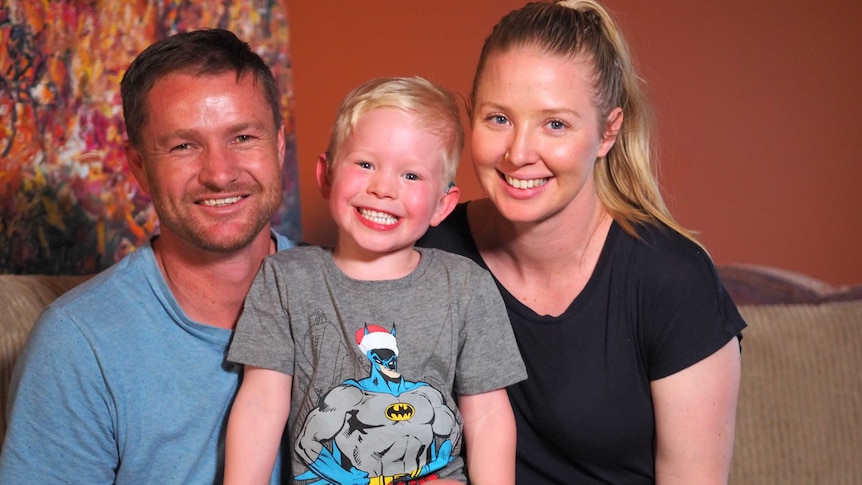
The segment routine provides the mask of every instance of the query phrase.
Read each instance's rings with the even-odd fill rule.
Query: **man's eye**
[[[240,135],[236,137],[236,141],[241,143],[250,141],[253,137],[250,135]]]
[[[186,143],[182,143],[182,144],[177,145],[172,148],[171,151],[184,151],[189,149],[190,148],[190,144]]]

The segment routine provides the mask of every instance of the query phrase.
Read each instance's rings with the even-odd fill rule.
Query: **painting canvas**
[[[283,174],[285,188],[282,206],[273,221],[275,229],[295,240],[301,240],[292,105],[291,68],[285,0],[154,1],[120,0],[68,0],[60,1],[0,0],[0,221],[0,273],[87,274],[103,270],[145,242],[150,235],[158,231],[158,222],[148,196],[142,192],[128,169],[123,152],[124,129],[118,84],[133,57],[156,40],[178,32],[214,27],[232,30],[268,62],[279,84],[288,147]]]

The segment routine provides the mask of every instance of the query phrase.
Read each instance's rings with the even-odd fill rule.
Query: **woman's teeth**
[[[507,184],[515,188],[522,189],[527,189],[532,188],[539,187],[548,182],[548,178],[544,178],[525,180],[512,177],[508,175],[505,175],[505,180]]]

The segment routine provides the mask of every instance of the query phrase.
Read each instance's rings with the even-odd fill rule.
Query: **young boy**
[[[275,255],[265,261],[250,291],[227,359],[246,365],[242,383],[231,412],[228,427],[225,483],[262,483],[269,475],[287,421],[294,480],[300,483],[378,484],[461,483],[469,476],[472,484],[514,484],[515,426],[505,387],[527,377],[498,289],[487,272],[465,258],[435,250],[414,248],[415,241],[449,214],[458,201],[459,191],[453,182],[464,139],[457,104],[450,94],[420,78],[384,78],[367,82],[348,94],[338,112],[327,153],[318,159],[317,180],[338,227],[337,243],[331,250],[307,246]],[[462,443],[467,443],[466,465],[461,456]]]

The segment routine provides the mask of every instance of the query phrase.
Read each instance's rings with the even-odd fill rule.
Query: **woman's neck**
[[[598,201],[591,209],[582,215],[558,214],[551,218],[536,223],[523,223],[510,221],[500,214],[489,199],[471,202],[468,206],[468,218],[472,234],[481,254],[510,259],[519,266],[529,267],[541,271],[543,267],[554,271],[562,265],[575,264],[592,268],[597,260],[603,246],[606,234],[612,220],[610,215]]]
[[[482,258],[495,276],[511,294],[539,314],[559,315],[565,310],[586,285],[592,275],[602,251],[612,220],[610,215],[598,201],[592,210],[584,212],[580,217],[562,213],[537,223],[515,223],[504,218],[488,199],[468,204],[468,215],[471,231]]]

